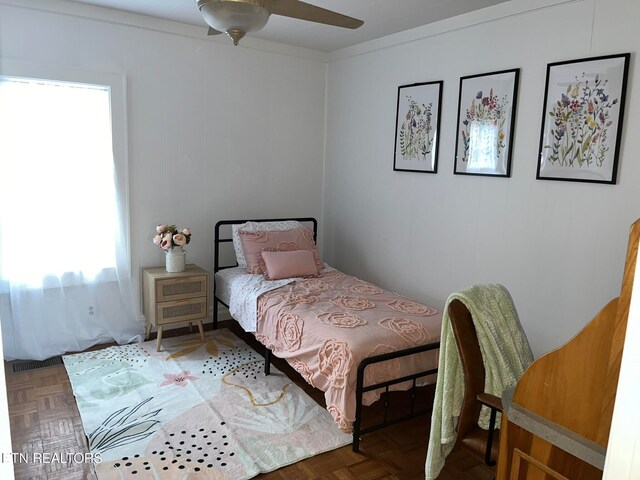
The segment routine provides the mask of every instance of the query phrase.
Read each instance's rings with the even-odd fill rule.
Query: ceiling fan
[[[257,31],[264,27],[270,15],[273,14],[341,27],[353,29],[360,27],[364,22],[360,20],[297,0],[197,0],[197,5],[206,22],[210,27],[207,35],[217,35],[225,32],[232,40],[234,45],[248,32]]]

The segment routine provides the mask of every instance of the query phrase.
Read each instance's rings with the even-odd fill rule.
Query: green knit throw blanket
[[[456,298],[466,305],[472,316],[484,362],[486,372],[485,383],[485,392],[500,397],[505,389],[515,384],[533,360],[533,355],[521,325],[512,299],[507,289],[499,284],[474,285],[449,296],[445,305],[442,323],[437,381],[431,423],[431,428],[425,470],[427,480],[435,480],[444,466],[445,458],[452,450],[456,440],[456,427],[464,396],[464,379],[461,363],[448,313],[449,303]],[[484,406],[478,423],[483,429],[488,429],[489,421],[489,410]],[[500,425],[498,416],[496,424]]]

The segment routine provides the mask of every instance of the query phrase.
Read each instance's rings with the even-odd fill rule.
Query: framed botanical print
[[[625,96],[630,53],[547,64],[547,71],[537,173],[537,179],[615,184],[625,101]]]
[[[460,83],[454,172],[455,174],[509,177],[511,170],[511,160],[519,75],[519,69],[514,69],[462,77]]]
[[[435,82],[418,83],[398,87],[394,157],[394,171],[400,171],[431,173],[436,173],[438,160],[442,87],[443,81],[433,81]]]

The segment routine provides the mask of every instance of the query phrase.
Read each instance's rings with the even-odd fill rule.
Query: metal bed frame
[[[356,386],[356,416],[353,426],[353,435],[352,448],[354,452],[359,452],[360,436],[393,424],[430,413],[433,407],[416,410],[415,406],[417,379],[437,373],[437,368],[426,370],[399,378],[375,384],[364,386],[365,370],[369,365],[393,359],[438,349],[440,345],[439,341],[415,347],[365,358],[358,364]],[[236,267],[237,263],[233,265],[220,266],[220,244],[234,241],[229,237],[222,237],[220,232],[223,227],[250,221],[257,222],[269,222],[295,220],[301,223],[311,223],[313,227],[313,237],[316,242],[318,224],[316,219],[311,217],[302,217],[300,218],[267,218],[248,220],[225,220],[217,222],[215,226],[214,249],[214,279],[213,302],[213,328],[217,330],[218,320],[218,302],[228,308],[228,305],[216,296],[216,290],[215,273],[224,269]],[[381,388],[385,389],[383,422],[363,428],[362,423],[362,398],[364,393]],[[410,413],[393,419],[388,419],[389,396],[389,386],[412,380],[411,395],[411,408]],[[269,375],[272,351],[265,347],[265,363],[264,367],[265,375]]]

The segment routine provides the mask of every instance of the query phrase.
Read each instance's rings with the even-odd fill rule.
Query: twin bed
[[[410,413],[387,421],[386,403],[383,423],[362,428],[362,404],[369,405],[389,391],[413,389],[412,396],[414,400],[416,386],[435,381],[442,314],[435,309],[346,274],[325,265],[318,275],[308,278],[266,280],[263,275],[247,273],[247,267],[237,265],[244,262],[236,231],[243,228],[284,230],[295,225],[312,227],[307,232],[313,232],[313,244],[317,236],[317,221],[312,218],[289,219],[227,220],[216,223],[214,245],[214,329],[218,326],[218,303],[225,305],[244,330],[253,334],[265,347],[265,373],[268,374],[271,354],[285,359],[308,383],[324,392],[327,408],[341,430],[353,433],[353,450],[358,452],[361,435],[393,423],[430,412],[430,408],[417,409],[413,401]],[[221,264],[222,245],[234,243],[235,234],[235,262],[229,258],[229,264]]]

